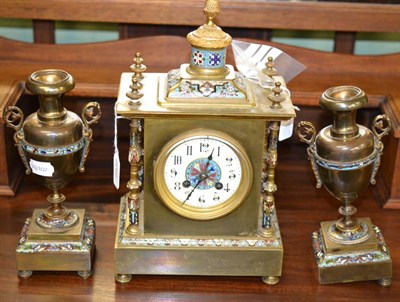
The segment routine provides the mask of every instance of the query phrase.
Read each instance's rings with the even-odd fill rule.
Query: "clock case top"
[[[128,118],[169,117],[194,118],[206,116],[211,119],[236,119],[234,118],[260,119],[266,121],[281,121],[288,120],[296,116],[290,97],[284,91],[285,100],[281,103],[282,109],[271,108],[272,103],[267,97],[273,94],[272,89],[266,89],[245,80],[248,93],[248,102],[243,105],[236,103],[222,103],[211,99],[203,98],[201,102],[191,103],[174,103],[167,99],[167,91],[166,83],[168,74],[164,73],[143,73],[144,78],[140,81],[143,86],[141,91],[144,95],[140,100],[140,106],[134,106],[130,105],[131,101],[126,95],[130,90],[133,73],[123,73],[121,77],[116,109],[116,113],[121,116]],[[280,76],[273,76],[274,82],[279,82],[285,87],[284,79]]]
[[[247,88],[252,91],[246,95],[253,98],[246,105],[223,103],[216,102],[215,106],[209,102],[173,104],[168,107],[167,92],[165,81],[167,74],[159,73],[145,73],[141,82],[143,86],[142,91],[144,95],[140,100],[140,106],[132,106],[129,99],[125,94],[130,91],[129,87],[133,73],[122,73],[116,109],[117,115],[130,119],[141,119],[143,123],[144,171],[143,180],[144,202],[140,207],[140,227],[142,234],[158,236],[235,236],[252,237],[256,236],[259,227],[262,206],[260,198],[262,181],[261,177],[267,130],[269,121],[284,121],[292,118],[296,115],[289,96],[281,103],[282,109],[270,108],[271,102],[268,98],[272,91],[247,82]],[[198,129],[219,131],[225,133],[240,143],[246,151],[250,159],[253,172],[252,185],[250,191],[242,205],[234,211],[221,218],[205,221],[194,220],[182,217],[171,211],[163,204],[154,188],[154,163],[163,147],[172,139],[177,136]],[[274,81],[279,81],[285,85],[282,77],[276,76]]]

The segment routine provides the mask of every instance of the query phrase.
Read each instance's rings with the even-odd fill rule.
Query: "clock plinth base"
[[[95,248],[95,224],[94,220],[85,215],[85,210],[81,209],[74,210],[79,217],[79,221],[76,226],[66,232],[56,233],[52,233],[41,231],[35,223],[36,215],[42,211],[35,210],[32,217],[26,219],[19,241],[16,251],[16,257],[18,276],[25,279],[31,277],[34,271],[76,271],[81,278],[85,279],[91,276],[92,270],[93,259]]]
[[[278,224],[274,223],[275,235],[267,238],[258,235],[250,236],[163,236],[144,233],[133,235],[127,233],[125,219],[127,218],[125,198],[122,196],[115,245],[115,278],[117,282],[125,283],[130,281],[130,275],[152,274],[157,275],[199,275],[222,276],[259,276],[272,282],[266,284],[276,284],[282,271],[283,249],[279,231]],[[276,221],[275,213],[272,220]]]
[[[381,286],[390,286],[392,275],[392,262],[385,242],[383,236],[378,227],[372,225],[369,218],[361,218],[359,222],[367,224],[369,231],[369,239],[364,242],[351,245],[343,245],[332,242],[327,235],[329,228],[335,221],[322,222],[320,230],[313,233],[312,238],[313,248],[316,259],[320,284],[344,283],[358,281],[376,280]]]

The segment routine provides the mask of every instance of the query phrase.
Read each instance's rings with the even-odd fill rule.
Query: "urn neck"
[[[357,110],[350,111],[333,111],[333,123],[330,132],[332,137],[337,138],[344,139],[348,139],[353,138],[359,135],[359,128],[356,122],[356,116]]]
[[[40,106],[37,112],[38,119],[45,122],[55,121],[61,121],[66,118],[67,110],[63,106],[61,99],[61,95],[40,95],[39,100]]]
[[[68,73],[62,70],[56,69],[45,69],[43,70],[39,70],[31,74],[28,78],[25,84],[27,89],[39,97],[40,107],[37,114],[39,120],[45,122],[58,122],[62,121],[66,118],[67,110],[62,106],[61,98],[64,94],[72,89],[75,85],[73,77]]]

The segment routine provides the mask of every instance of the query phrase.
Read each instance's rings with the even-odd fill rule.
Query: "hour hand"
[[[214,151],[214,147],[211,153],[208,157],[207,160],[208,158],[208,163],[212,160],[212,156]]]

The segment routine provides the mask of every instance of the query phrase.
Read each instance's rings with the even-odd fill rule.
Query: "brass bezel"
[[[225,133],[209,129],[197,129],[178,135],[168,142],[160,152],[154,165],[154,187],[161,201],[173,212],[183,217],[195,220],[210,220],[219,218],[227,215],[239,207],[244,201],[251,189],[253,176],[253,172],[250,160],[244,148],[233,138]],[[186,204],[182,206],[182,202],[174,197],[168,189],[164,177],[164,170],[166,161],[172,151],[184,140],[199,137],[210,137],[221,141],[233,149],[239,159],[242,169],[242,177],[238,188],[232,196],[223,203],[213,207],[207,208],[196,208]]]

